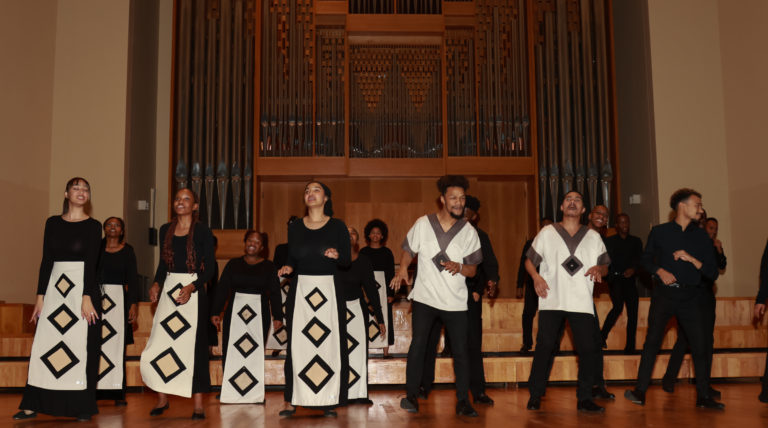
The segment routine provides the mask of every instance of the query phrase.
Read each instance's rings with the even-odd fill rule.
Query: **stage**
[[[277,413],[285,407],[282,391],[268,391],[265,405],[219,405],[214,393],[206,394],[205,403],[206,421],[191,421],[192,400],[171,397],[169,410],[161,417],[149,417],[148,412],[155,405],[156,395],[151,392],[127,394],[128,407],[116,407],[109,401],[100,402],[99,413],[88,423],[42,415],[28,421],[14,421],[10,418],[16,411],[22,394],[13,392],[0,394],[0,426],[29,427],[37,426],[54,427],[69,424],[85,427],[131,428],[144,427],[262,427],[266,426],[329,427],[363,428],[368,427],[459,427],[469,425],[495,427],[517,426],[529,428],[544,427],[560,428],[573,427],[640,427],[755,428],[768,426],[768,405],[757,400],[761,384],[753,382],[714,384],[722,393],[722,400],[726,405],[724,412],[695,408],[695,387],[685,382],[679,382],[673,395],[664,392],[659,385],[652,385],[647,394],[647,401],[644,407],[635,405],[623,398],[624,385],[609,385],[609,390],[617,395],[617,400],[598,402],[606,407],[605,414],[592,415],[576,412],[575,386],[553,386],[548,389],[540,411],[528,411],[525,407],[529,397],[527,389],[513,387],[488,389],[488,393],[495,401],[494,407],[476,406],[479,418],[456,417],[454,413],[455,394],[453,389],[443,388],[433,391],[428,400],[420,400],[420,413],[410,414],[399,408],[399,402],[404,393],[403,389],[376,389],[371,392],[372,406],[356,405],[338,409],[338,418],[323,418],[320,412],[300,409],[293,418],[280,418]]]

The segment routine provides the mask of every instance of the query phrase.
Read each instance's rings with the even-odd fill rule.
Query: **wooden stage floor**
[[[752,382],[714,385],[722,392],[726,411],[714,411],[695,408],[695,387],[686,383],[678,383],[675,394],[667,394],[656,384],[647,393],[647,404],[642,408],[623,399],[624,386],[613,385],[608,388],[618,396],[615,402],[606,402],[606,413],[602,415],[587,415],[578,413],[575,408],[575,386],[554,386],[549,388],[540,411],[532,412],[525,409],[528,398],[527,388],[489,388],[488,393],[495,401],[495,407],[477,407],[479,418],[456,417],[454,413],[455,397],[453,389],[440,389],[433,391],[428,400],[421,402],[421,413],[409,414],[399,408],[399,401],[403,394],[403,390],[373,390],[370,395],[375,404],[371,406],[356,405],[338,409],[338,418],[323,418],[317,412],[300,409],[296,416],[290,419],[280,418],[277,413],[285,407],[281,391],[268,391],[265,405],[219,405],[214,393],[208,394],[205,401],[207,419],[203,421],[190,421],[192,410],[191,399],[171,398],[171,408],[161,417],[147,416],[156,399],[155,393],[129,393],[127,407],[118,408],[105,401],[100,407],[100,413],[87,423],[41,415],[34,419],[25,421],[13,421],[11,417],[16,411],[21,395],[17,393],[0,393],[0,427],[56,427],[63,426],[126,428],[151,427],[223,427],[244,428],[274,426],[285,427],[350,428],[383,427],[432,427],[449,428],[466,426],[544,428],[590,427],[633,428],[655,427],[738,428],[768,427],[768,405],[757,400],[761,384]]]

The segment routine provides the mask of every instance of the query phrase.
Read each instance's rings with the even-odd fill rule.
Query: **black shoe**
[[[598,399],[611,400],[615,400],[615,394],[610,392],[603,386],[595,386],[592,390],[592,397]]]
[[[675,388],[675,381],[676,380],[665,377],[662,380],[662,388],[665,392],[669,393],[673,393]]]
[[[632,390],[626,390],[624,394],[625,398],[635,404],[641,405],[645,405],[645,393],[636,389]]]
[[[419,411],[419,407],[417,399],[412,399],[408,397],[405,397],[401,399],[400,403],[400,407],[411,413],[416,413]]]
[[[578,401],[577,406],[577,410],[581,412],[592,413],[603,413],[605,410],[605,408],[596,404],[591,400],[587,399],[585,400]]]
[[[159,416],[163,414],[165,410],[169,409],[169,403],[166,403],[165,405],[161,407],[157,407],[152,409],[149,414],[151,416]]]
[[[334,412],[336,411],[329,409],[325,409],[323,415],[325,417],[337,417],[337,412]]]
[[[709,397],[713,398],[713,399],[717,400],[721,399],[721,393],[720,391],[715,389],[710,386],[709,389]]]
[[[459,416],[477,417],[479,415],[467,400],[460,400],[456,406],[456,415]]]
[[[431,391],[428,391],[422,387],[421,388],[420,386],[419,391],[417,398],[420,399],[427,400],[430,392]]]
[[[532,348],[532,346],[523,344],[520,349],[520,353],[527,354],[531,352]]]
[[[23,410],[20,411],[13,415],[13,419],[16,420],[23,420],[35,418],[37,416],[37,412],[27,413]]]
[[[293,416],[296,412],[296,407],[291,408],[293,409],[286,409],[282,410],[279,412],[279,416],[284,417],[288,417]]]
[[[279,350],[273,350],[271,355],[274,357],[279,356],[281,351]]]
[[[82,414],[78,416],[76,420],[79,422],[86,422],[91,421],[91,416],[93,415],[87,414]]]
[[[476,404],[480,404],[493,406],[494,405],[494,401],[489,396],[484,393],[474,398],[474,403]]]
[[[125,400],[115,400],[115,406],[121,407],[126,406],[127,406],[127,401]]]
[[[526,406],[527,410],[539,410],[541,406],[541,398],[539,397],[535,397],[531,396]]]
[[[192,420],[203,420],[205,419],[205,415],[203,411],[200,412],[194,411],[191,417]]]
[[[725,408],[724,404],[716,401],[710,397],[703,398],[697,399],[696,403],[696,407],[700,408],[704,408],[717,410],[721,410]]]
[[[758,397],[759,402],[768,403],[768,387],[764,386],[763,387],[759,396]]]

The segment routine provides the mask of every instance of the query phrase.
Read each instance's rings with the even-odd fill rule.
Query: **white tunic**
[[[535,266],[539,267],[539,272],[549,287],[547,297],[539,297],[539,310],[555,310],[594,314],[593,292],[594,282],[585,275],[586,271],[596,265],[607,265],[610,261],[601,237],[598,233],[583,225],[574,236],[570,236],[560,223],[543,227],[534,240],[527,256]]]
[[[418,269],[414,286],[409,298],[440,310],[451,311],[467,311],[468,291],[464,276],[460,274],[453,275],[439,264],[440,260],[457,262],[470,265],[476,265],[482,262],[482,255],[479,237],[475,229],[464,219],[459,220],[446,232],[442,228],[435,213],[419,217],[409,231],[402,245],[403,249],[413,256],[419,255],[417,265]]]

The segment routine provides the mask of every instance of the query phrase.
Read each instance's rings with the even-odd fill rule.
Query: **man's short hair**
[[[481,206],[480,200],[475,197],[470,195],[466,195],[465,200],[465,208],[469,209],[475,212],[478,212]]]
[[[718,220],[714,217],[708,217],[707,219],[706,217],[706,222],[713,221],[717,224],[719,225],[719,224]]]
[[[575,190],[571,190],[567,192],[566,192],[563,196],[561,203],[565,202],[566,196],[572,193],[577,193],[582,200],[583,202],[584,198],[584,197],[579,191]]]
[[[687,188],[681,188],[673,193],[670,199],[670,205],[671,209],[676,211],[679,203],[686,201],[689,197],[694,196],[701,198],[701,194],[693,189]]]
[[[630,219],[630,215],[625,212],[621,212],[616,215],[616,221],[618,221],[618,219],[622,217],[627,217],[625,218]]]
[[[469,187],[469,181],[462,175],[446,175],[441,177],[437,181],[437,187],[441,194],[445,195],[449,187],[461,187],[465,192]]]

